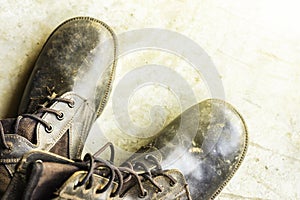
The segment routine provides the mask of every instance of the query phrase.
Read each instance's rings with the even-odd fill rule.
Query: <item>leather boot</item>
[[[130,158],[126,162],[130,162],[138,156],[145,154],[158,154],[158,152],[149,149],[157,149],[162,156],[162,160],[161,164],[163,168],[170,168],[179,170],[185,177],[190,190],[192,199],[213,199],[218,195],[235,173],[242,162],[246,153],[248,142],[248,135],[245,123],[240,114],[229,104],[221,100],[213,99],[209,99],[191,107],[180,115],[155,136],[151,142],[143,147]]]
[[[73,159],[81,156],[82,150],[90,129],[95,120],[101,113],[105,105],[109,95],[114,75],[116,60],[116,37],[112,30],[104,23],[96,19],[85,17],[77,17],[68,20],[55,29],[46,42],[41,51],[35,63],[32,73],[25,90],[22,102],[19,108],[20,115],[15,119],[0,120],[0,196],[5,190],[15,170],[15,165],[19,161],[23,154],[33,149],[48,151]]]
[[[103,160],[87,153],[83,160],[70,160],[51,153],[39,151],[33,151],[24,155],[18,166],[15,174],[2,200],[15,199],[54,199],[58,200],[69,199],[85,200],[89,199],[114,200],[133,200],[141,198],[146,199],[158,199],[165,200],[169,199],[186,200],[190,199],[189,193],[185,179],[178,170],[162,170],[157,157],[150,155],[142,160],[136,159],[134,163],[127,163],[120,167],[113,166],[114,151],[112,144],[108,144],[101,149],[97,154],[101,153],[106,147],[110,146],[112,150],[111,160]]]

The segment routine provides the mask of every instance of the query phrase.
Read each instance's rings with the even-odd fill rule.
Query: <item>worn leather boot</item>
[[[104,160],[100,158],[86,154],[83,161],[78,160],[74,161],[51,153],[39,151],[33,151],[25,155],[18,166],[15,174],[2,200],[19,199],[54,199],[58,200],[69,199],[85,200],[89,199],[114,200],[135,200],[140,198],[147,199],[153,199],[170,200],[168,199],[186,200],[190,199],[189,192],[184,178],[178,170],[162,170],[157,158],[150,155],[143,160],[139,158],[133,163],[127,163],[120,167],[113,166],[114,149],[113,151],[113,145],[109,144],[100,149],[97,154],[101,153],[108,145],[112,148],[111,160]]]
[[[130,162],[145,153],[150,154],[158,154],[158,152],[149,149],[157,149],[162,156],[162,167],[167,168],[178,169],[185,177],[190,190],[192,199],[214,199],[221,191],[237,170],[241,163],[246,153],[248,142],[248,135],[244,120],[238,112],[230,105],[223,101],[215,99],[208,99],[190,108],[184,112],[158,133],[150,143],[142,148],[130,158],[126,162]]]
[[[20,115],[15,119],[0,120],[0,196],[5,190],[15,170],[15,165],[19,161],[23,154],[33,149],[49,151],[72,159],[80,157],[87,136],[92,125],[96,119],[101,113],[105,105],[109,95],[114,74],[116,62],[116,37],[112,30],[104,23],[98,20],[87,17],[78,17],[69,20],[61,24],[50,36],[43,47],[36,61],[25,91],[19,109]]]

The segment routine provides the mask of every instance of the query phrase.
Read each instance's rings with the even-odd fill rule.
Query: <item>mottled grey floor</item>
[[[217,199],[299,199],[300,177],[300,117],[299,113],[300,97],[299,93],[300,77],[300,44],[298,20],[300,16],[295,2],[291,0],[280,3],[269,0],[241,1],[186,1],[139,1],[135,0],[117,1],[94,0],[90,1],[46,1],[36,0],[10,1],[0,0],[0,58],[1,62],[0,73],[0,117],[15,116],[25,83],[34,61],[45,40],[53,29],[63,21],[73,16],[87,15],[106,21],[118,34],[136,29],[151,28],[162,28],[178,32],[190,38],[203,48],[210,56],[216,67],[222,80],[227,101],[234,105],[244,117],[249,129],[250,146],[244,163]],[[171,90],[158,84],[149,84],[139,88],[131,94],[128,106],[131,119],[137,127],[148,127],[151,123],[151,116],[160,127],[174,118],[181,112],[177,96]],[[207,98],[209,94],[201,77],[188,65],[165,52],[159,54],[155,52],[134,52],[121,58],[117,72],[115,88],[125,75],[140,66],[147,64],[156,64],[168,66],[187,80],[195,94],[197,101]],[[88,141],[87,151],[94,151],[105,141],[97,133],[101,132],[109,140],[124,137],[119,141],[120,147],[141,142],[136,135],[124,134],[121,126],[116,123],[115,116],[121,116],[118,112],[112,110],[112,102],[110,102],[98,123],[101,127],[96,127]],[[152,105],[160,105],[159,112],[150,112]],[[148,133],[155,132],[155,126],[151,126]]]

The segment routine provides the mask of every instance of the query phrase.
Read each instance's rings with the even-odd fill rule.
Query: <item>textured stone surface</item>
[[[250,142],[248,153],[243,164],[236,174],[218,197],[220,199],[299,199],[300,175],[300,130],[300,117],[299,113],[300,97],[298,92],[300,81],[300,49],[299,28],[298,23],[299,15],[297,2],[290,0],[282,2],[269,0],[255,1],[246,0],[241,2],[212,0],[195,1],[191,0],[173,1],[146,1],[141,2],[136,0],[106,1],[93,0],[89,1],[42,1],[38,0],[8,1],[2,0],[0,6],[0,57],[1,61],[0,74],[0,117],[15,116],[19,102],[33,63],[43,44],[52,30],[63,21],[71,17],[81,15],[88,15],[102,20],[111,26],[118,33],[130,30],[149,27],[164,28],[182,33],[196,42],[210,55],[220,74],[223,82],[227,101],[234,105],[240,111],[248,125]],[[153,105],[160,105],[165,108],[166,120],[162,125],[167,123],[176,117],[181,110],[176,99],[169,91],[154,86],[150,86],[133,94],[129,111],[136,124],[142,126],[147,126],[151,118],[149,111]],[[164,63],[175,66],[179,64],[175,59],[157,58],[154,54],[144,56],[128,55],[117,69],[117,82],[131,69],[144,63]],[[102,131],[107,137],[113,134],[123,136],[122,132],[112,116],[113,112],[109,104],[99,122]],[[199,101],[207,96],[198,75],[191,70],[177,67],[183,77],[188,79]],[[94,137],[90,137],[88,149],[96,151],[104,141],[99,135],[99,128],[95,127]],[[126,144],[131,140],[122,140]]]

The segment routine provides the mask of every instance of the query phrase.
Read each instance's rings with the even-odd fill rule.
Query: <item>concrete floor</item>
[[[218,197],[220,199],[300,199],[300,116],[299,111],[300,95],[297,91],[300,85],[300,31],[298,20],[300,16],[298,9],[297,1],[288,0],[283,3],[278,1],[264,0],[221,1],[217,0],[190,1],[186,0],[168,1],[139,1],[135,0],[109,1],[102,0],[84,1],[47,1],[37,0],[10,1],[0,0],[0,58],[1,62],[0,73],[0,118],[15,116],[20,98],[33,63],[44,42],[53,29],[62,22],[70,17],[86,15],[100,19],[110,25],[117,34],[136,29],[151,28],[160,28],[175,31],[188,37],[204,49],[210,57],[220,75],[225,92],[226,100],[236,107],[243,116],[248,126],[249,131],[250,145],[244,162],[236,174]],[[154,84],[145,86],[131,94],[128,108],[130,117],[137,126],[146,127],[151,123],[151,117],[162,116],[158,114],[149,115],[150,107],[157,105],[164,109],[165,114],[161,125],[168,122],[181,112],[175,95],[163,87]],[[184,77],[190,85],[198,101],[209,96],[209,92],[199,75],[180,60],[165,53],[149,52],[136,52],[121,59],[117,71],[115,87],[125,74],[145,63],[151,63],[169,66]],[[86,151],[95,151],[103,141],[96,133],[100,131],[108,140],[112,135],[116,136],[123,131],[116,122],[110,101],[93,132],[88,141]]]

